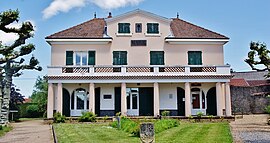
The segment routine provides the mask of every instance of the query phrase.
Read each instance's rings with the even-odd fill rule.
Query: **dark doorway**
[[[154,91],[153,87],[142,87],[144,88],[139,88],[139,116],[152,116],[154,115],[153,111],[154,113]]]
[[[67,89],[63,88],[62,91],[63,96],[62,101],[63,99],[62,103],[63,101],[63,110],[62,108],[63,115],[67,116],[65,117],[70,117],[70,95]]]
[[[115,87],[115,114],[119,112],[121,112],[121,87]]]
[[[185,97],[185,90],[179,87],[177,87],[177,99],[178,111],[178,115],[181,116],[185,116],[185,99],[184,101]]]
[[[213,87],[207,92],[207,107],[206,112],[208,115],[212,115],[216,116],[217,115],[217,111],[216,96],[216,89],[217,88]]]
[[[97,116],[100,116],[100,87],[96,88],[95,89],[95,114],[97,114]]]

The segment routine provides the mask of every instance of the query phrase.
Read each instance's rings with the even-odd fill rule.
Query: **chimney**
[[[112,18],[112,13],[110,11],[109,14],[107,18]]]
[[[177,19],[179,19],[179,13],[177,11]]]
[[[94,18],[96,18],[96,11],[94,14]]]

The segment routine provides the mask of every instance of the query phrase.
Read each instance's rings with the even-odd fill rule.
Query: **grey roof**
[[[256,72],[258,71],[249,71],[247,72],[234,72],[232,73],[233,77],[233,79],[238,79],[242,78],[246,80],[266,80],[266,79],[264,76],[268,74],[268,71]],[[266,78],[268,79],[270,79],[270,78]]]

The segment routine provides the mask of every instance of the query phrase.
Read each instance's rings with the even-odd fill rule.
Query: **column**
[[[62,90],[62,83],[58,83],[57,90],[57,112],[60,112],[62,115],[62,109],[63,103],[62,96],[63,98],[62,92],[63,88]]]
[[[94,83],[90,83],[89,86],[89,112],[91,112],[95,114],[95,87]]]
[[[121,86],[121,114],[124,116],[128,115],[127,114],[127,107],[126,92],[126,83],[122,83]]]
[[[222,87],[220,82],[216,83],[216,96],[217,110],[217,116],[222,116],[221,100],[222,96]]]
[[[49,83],[48,86],[48,93],[47,108],[47,118],[53,118],[54,99],[53,84],[54,83]]]
[[[160,111],[159,108],[160,110],[159,97],[159,85],[156,81],[154,84],[154,115],[156,118],[159,114],[160,116]]]
[[[190,89],[190,84],[191,83],[187,82],[185,84],[185,116],[187,117],[191,115],[191,97],[190,92],[191,94]]]
[[[226,116],[231,116],[232,115],[231,112],[231,100],[230,87],[230,83],[226,82],[228,83],[225,83],[225,101],[226,105],[225,103],[226,107],[225,105],[226,112]]]

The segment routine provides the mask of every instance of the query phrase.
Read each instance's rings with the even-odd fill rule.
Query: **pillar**
[[[231,116],[232,115],[231,112],[231,100],[230,87],[230,83],[227,82],[225,85],[225,101],[226,105],[225,103],[226,107],[225,105],[226,112],[226,116]]]
[[[156,118],[159,114],[160,116],[160,111],[159,108],[160,110],[159,96],[159,85],[156,81],[154,84],[154,115]]]
[[[53,85],[54,84],[50,83],[48,85],[48,92],[47,107],[47,118],[53,118],[54,99]]]
[[[60,112],[62,114],[63,101],[62,96],[63,98],[62,89],[63,91],[62,87],[62,83],[58,83],[57,88],[57,112]]]
[[[124,116],[128,115],[127,114],[127,107],[126,92],[126,83],[122,83],[121,86],[121,114]]]
[[[95,87],[94,83],[90,83],[89,86],[89,112],[91,112],[95,114]]]
[[[219,82],[217,83],[216,84],[216,96],[217,110],[217,116],[222,116],[223,115],[222,112],[222,107],[221,109],[222,105],[221,107],[222,92],[222,86],[220,82]]]
[[[190,84],[191,83],[187,82],[185,84],[185,116],[187,117],[191,115],[191,95],[190,92],[191,94],[190,89]]]

